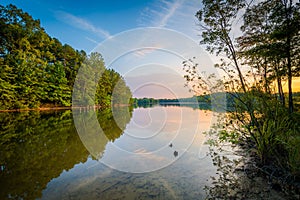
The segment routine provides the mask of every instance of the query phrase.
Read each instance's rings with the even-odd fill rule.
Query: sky
[[[44,27],[47,33],[51,36],[59,39],[62,43],[66,43],[79,50],[83,49],[87,52],[93,50],[96,45],[109,37],[124,31],[140,27],[161,27],[173,29],[181,32],[199,41],[196,23],[195,13],[200,7],[200,1],[194,0],[130,0],[126,1],[122,0],[90,0],[86,1],[80,0],[73,1],[69,0],[2,0],[2,5],[13,4],[27,12],[36,19],[40,19],[42,27]]]

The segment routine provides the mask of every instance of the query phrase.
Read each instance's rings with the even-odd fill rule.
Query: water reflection
[[[71,111],[48,112],[0,113],[0,170],[0,199],[128,199],[151,199],[155,198],[166,199],[203,199],[205,194],[202,188],[208,184],[207,180],[214,171],[210,158],[203,156],[207,150],[203,145],[204,137],[201,132],[209,129],[211,123],[212,113],[190,108],[169,107],[159,108],[140,108],[132,111],[125,107],[112,111],[108,110],[96,112],[98,121],[105,134],[103,138],[94,132],[90,132],[83,136],[76,133]],[[168,161],[172,161],[168,167],[149,173],[136,174],[117,171],[101,163],[105,160],[114,164],[127,165],[131,163],[148,165],[147,161],[157,163]],[[140,157],[126,157],[121,151],[116,151],[115,147],[143,156],[145,160]],[[92,116],[91,112],[82,112],[81,115],[88,119]],[[98,155],[90,155],[90,150],[85,147],[89,145]],[[84,125],[92,127],[93,123]],[[164,119],[164,113],[169,117]],[[192,143],[189,148],[185,145]],[[196,123],[195,118],[201,120]],[[160,148],[165,150],[159,153]]]
[[[72,124],[70,111],[65,112],[49,113],[30,112],[16,113],[0,113],[1,132],[0,141],[1,146],[0,155],[0,160],[2,168],[0,175],[0,199],[8,199],[6,198],[18,199],[22,198],[27,199],[33,199],[41,196],[41,191],[53,177],[59,176],[62,171],[70,169],[77,163],[86,161],[88,153],[81,143]]]
[[[184,133],[188,134],[188,130],[195,121],[191,120],[187,117],[185,131],[181,131],[181,135],[180,140],[170,142],[175,132],[171,132],[179,127],[178,125],[181,119],[181,115],[172,115],[167,119],[166,126],[163,125],[162,134],[158,134],[153,137],[152,134],[145,132],[153,140],[148,141],[139,137],[138,131],[133,133],[129,130],[141,129],[145,126],[152,130],[156,131],[157,129],[149,124],[149,116],[155,116],[159,110],[164,108],[156,108],[156,111],[151,108],[141,108],[134,111],[131,120],[127,125],[123,134],[113,142],[108,142],[106,146],[103,154],[99,161],[90,158],[85,162],[74,166],[71,170],[64,172],[58,177],[52,180],[43,192],[43,199],[204,199],[205,195],[204,186],[209,184],[208,180],[211,174],[215,174],[210,158],[203,156],[207,150],[205,146],[201,149],[204,138],[202,131],[209,129],[212,115],[212,112],[205,112],[189,108],[167,107],[165,113],[176,113],[182,109],[189,114],[191,118],[199,114],[200,121],[192,144],[188,150],[180,148],[180,141],[184,143],[185,137]],[[143,155],[145,149],[148,151],[166,146],[168,153],[161,159],[174,159],[177,151],[177,160],[165,168],[155,171],[147,173],[131,173],[115,170],[103,164],[103,159],[107,159],[114,163],[120,160],[120,163],[135,163],[134,156],[129,159],[111,147],[114,145],[132,152],[138,152]],[[151,153],[147,158],[153,162],[161,162],[160,158],[156,161]],[[139,124],[143,118],[145,119],[144,123]],[[158,123],[153,119],[152,125]],[[139,133],[144,134],[144,132]]]
[[[94,158],[99,160],[101,158],[106,146],[109,141],[113,142],[115,139],[120,137],[123,133],[123,131],[130,120],[132,115],[132,109],[129,107],[115,107],[112,109],[107,109],[99,111],[95,110],[88,110],[84,112],[74,109],[72,114],[73,116],[74,124],[81,140],[85,147]]]
[[[137,108],[139,107],[148,108],[160,106],[165,107],[187,107],[195,109],[206,110],[212,110],[212,106],[211,103],[197,102],[198,101],[186,102],[179,101],[177,102],[158,102],[150,104],[151,103],[141,103],[134,106]]]
[[[59,111],[57,112],[33,112],[11,113],[0,113],[0,183],[0,199],[35,199],[42,196],[42,191],[52,179],[59,176],[62,172],[71,170],[77,163],[84,163],[88,160],[89,153],[82,143],[74,126],[72,118],[71,111]],[[97,112],[98,120],[105,130],[107,141],[113,141],[120,136],[123,132],[113,119],[112,112],[110,109]],[[124,125],[129,122],[130,118],[119,118]],[[104,151],[106,143],[98,144],[99,150]],[[119,113],[122,113],[122,109],[120,109]]]
[[[101,160],[105,164],[115,169],[126,172],[140,173],[154,171],[167,166],[171,164],[181,156],[189,147],[192,143],[196,135],[199,134],[199,125],[200,119],[199,110],[195,110],[185,107],[166,107],[156,106],[158,107],[146,108],[139,108],[135,109],[131,120],[124,131],[123,135],[113,143],[108,143],[106,147],[106,151]],[[171,141],[173,148],[168,148]]]

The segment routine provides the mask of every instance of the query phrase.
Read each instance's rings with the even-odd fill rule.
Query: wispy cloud
[[[166,11],[162,16],[158,24],[159,27],[165,27],[169,20],[174,14],[182,4],[183,2],[182,0],[180,1],[169,2],[167,1],[162,1],[163,3],[166,7],[161,7],[164,8],[165,8]]]
[[[150,26],[168,28],[175,30],[188,35],[198,41],[197,21],[195,15],[197,11],[201,8],[201,1],[195,0],[160,0],[148,5],[141,13],[138,22],[140,26]]]
[[[95,40],[91,38],[87,37],[85,37],[86,39],[93,43],[98,44],[100,43]]]
[[[184,0],[173,0],[169,1],[165,0],[160,0],[155,4],[145,8],[141,14],[142,19],[140,20],[142,25],[149,25],[156,27],[165,27],[184,2]]]
[[[84,19],[71,14],[63,11],[57,11],[56,14],[56,18],[61,21],[77,28],[94,33],[98,35],[103,38],[107,38],[111,36],[110,35],[109,32],[98,27],[97,27],[90,22]]]

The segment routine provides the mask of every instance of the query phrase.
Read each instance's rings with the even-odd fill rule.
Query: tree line
[[[89,55],[83,50],[76,50],[67,44],[62,44],[59,40],[48,35],[45,30],[41,27],[39,20],[34,19],[29,14],[11,4],[5,7],[0,4],[0,66],[0,109],[12,109],[35,108],[43,106],[71,106],[72,102],[72,91],[76,76],[81,65],[90,65],[96,62],[103,69],[101,77],[97,83],[97,92],[93,97],[96,104],[103,106],[109,106],[113,100],[113,97],[127,99],[131,97],[131,93],[120,74],[111,69],[105,68],[105,64],[103,59],[99,53],[93,53]],[[112,95],[116,83],[118,86],[120,95]],[[86,77],[87,80],[92,77]]]

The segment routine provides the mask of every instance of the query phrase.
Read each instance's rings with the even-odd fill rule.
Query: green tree
[[[68,85],[68,81],[66,77],[63,64],[59,62],[58,62],[54,64],[48,64],[46,69],[47,73],[45,77],[45,83],[46,83],[43,88],[44,96],[43,100],[46,102],[51,102],[49,103],[67,106],[71,106],[71,93],[70,89]]]
[[[106,69],[102,75],[99,81],[97,88],[96,97],[97,103],[101,105],[108,106],[120,104],[129,104],[132,95],[130,90],[128,86],[126,85],[125,81],[121,76],[121,75],[112,69]]]
[[[98,103],[95,97],[98,81],[105,68],[103,59],[99,53],[92,53],[92,54],[86,57],[81,67],[78,72],[78,74],[75,81],[73,91],[73,106],[90,106],[94,105]]]
[[[34,108],[46,105],[63,106],[70,106],[73,86],[75,93],[73,96],[80,102],[72,102],[78,105],[91,105],[95,103],[103,106],[107,106],[111,105],[113,91],[116,85],[119,85],[114,98],[117,101],[131,97],[131,93],[121,76],[115,71],[106,69],[104,61],[100,53],[92,53],[88,55],[83,51],[79,51],[66,44],[63,45],[58,39],[50,37],[40,25],[40,21],[34,19],[27,13],[13,5],[9,5],[5,7],[0,5],[0,66],[1,64],[0,73],[0,109],[25,108]],[[75,85],[76,76],[78,80]],[[79,77],[77,76],[80,68]]]
[[[201,44],[206,44],[209,52],[213,53],[215,52],[218,56],[220,53],[224,53],[230,61],[229,63],[224,60],[223,59],[221,65],[216,65],[226,71],[230,70],[229,67],[234,67],[238,74],[239,79],[241,86],[241,91],[246,92],[247,90],[243,74],[238,59],[237,50],[235,46],[234,39],[231,34],[234,19],[236,18],[238,13],[245,5],[245,1],[243,0],[203,0],[203,9],[199,10],[196,14],[197,19],[199,20],[202,31],[202,39]]]

